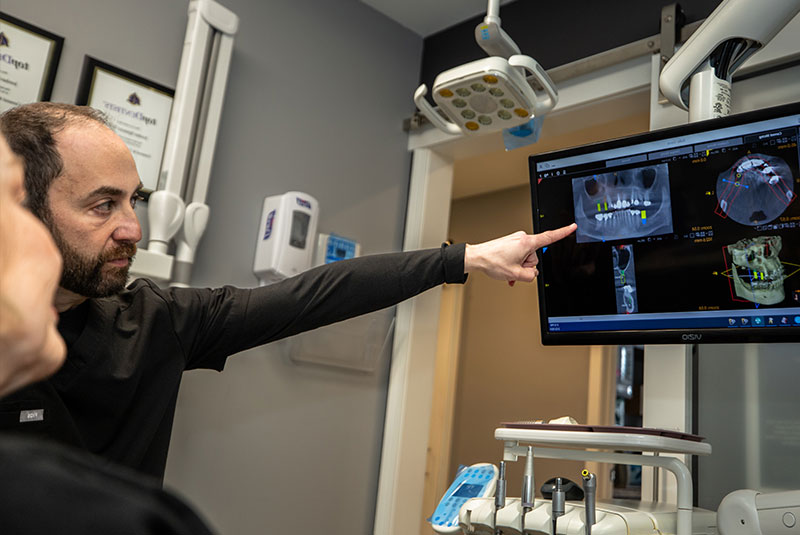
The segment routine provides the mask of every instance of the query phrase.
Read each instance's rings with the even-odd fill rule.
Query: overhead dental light
[[[499,9],[499,0],[489,0],[486,18],[474,29],[477,44],[491,56],[444,71],[435,78],[432,90],[434,100],[446,118],[442,117],[425,98],[429,88],[423,83],[415,92],[414,100],[420,111],[433,125],[450,134],[483,134],[525,125],[535,117],[542,117],[556,106],[558,93],[550,77],[533,58],[521,54],[519,48],[500,26]]]

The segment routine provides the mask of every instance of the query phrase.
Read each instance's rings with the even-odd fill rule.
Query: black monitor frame
[[[582,169],[579,165],[571,166],[570,158],[619,149],[636,146],[657,142],[667,142],[667,146],[674,147],[676,156],[654,152],[655,158],[646,150],[644,160],[640,156],[634,157],[628,168],[652,167],[655,171],[649,171],[651,178],[666,173],[668,183],[670,223],[663,234],[650,236],[656,244],[644,243],[645,237],[626,237],[616,240],[611,238],[590,243],[585,231],[580,244],[576,233],[539,253],[540,275],[538,279],[539,302],[542,342],[546,345],[644,344],[727,343],[750,342],[754,343],[779,342],[800,342],[800,324],[795,325],[795,316],[800,315],[800,301],[794,303],[800,293],[800,271],[784,280],[792,279],[789,290],[781,308],[785,312],[789,302],[790,312],[790,325],[774,325],[774,321],[780,322],[784,317],[769,317],[768,306],[760,309],[758,304],[753,304],[754,308],[764,312],[756,312],[747,308],[750,304],[742,300],[741,308],[710,308],[707,314],[702,309],[682,311],[678,313],[645,312],[636,326],[630,321],[620,321],[617,327],[609,328],[610,324],[598,323],[602,328],[585,330],[573,330],[578,321],[572,317],[583,316],[587,321],[597,317],[615,317],[614,312],[608,316],[576,313],[563,314],[559,312],[578,305],[571,304],[565,308],[564,301],[579,301],[583,293],[570,293],[569,267],[588,258],[598,258],[594,255],[600,246],[612,248],[616,246],[621,250],[619,254],[609,249],[608,258],[622,254],[621,242],[637,242],[632,246],[653,256],[656,246],[674,252],[678,249],[685,252],[700,240],[713,242],[725,252],[727,246],[732,244],[724,241],[725,232],[719,232],[714,238],[713,227],[720,226],[730,229],[729,222],[718,222],[708,226],[712,228],[712,236],[701,235],[702,229],[697,231],[697,236],[686,242],[688,234],[679,235],[685,229],[680,222],[672,222],[673,198],[685,209],[687,203],[701,202],[682,191],[679,176],[673,177],[668,170],[679,164],[689,166],[688,162],[673,164],[669,159],[690,159],[699,154],[691,136],[793,115],[800,117],[800,102],[668,128],[614,140],[530,156],[529,163],[534,233],[539,233],[567,224],[576,219],[576,210],[583,210],[579,205],[578,193],[570,193],[569,204],[566,197],[566,189],[572,192],[572,179],[588,180],[588,174],[599,171],[597,164],[602,162],[588,163]],[[766,226],[748,223],[751,227],[742,224],[741,236],[752,238],[768,233],[789,236],[789,240],[783,239],[783,250],[780,256],[789,255],[800,265],[800,204],[796,197],[800,194],[800,172],[798,160],[797,143],[800,120],[795,125],[786,129],[794,132],[790,139],[789,148],[793,144],[795,157],[786,162],[793,174],[792,179],[794,197],[780,217],[773,220],[765,220]],[[738,139],[741,145],[709,144],[708,160],[727,150],[729,159],[737,151],[745,151],[749,138]],[[713,175],[708,173],[707,195],[715,196],[717,180],[722,178],[718,165]],[[663,267],[664,276],[681,277],[680,270],[671,265],[674,254],[668,262],[666,258]],[[564,182],[547,182],[549,198],[541,200],[540,184],[547,180],[560,180]],[[677,321],[678,316],[683,316],[686,311],[692,319],[684,322]],[[729,314],[725,326],[720,325],[720,316]],[[753,321],[746,326],[738,323],[743,317]],[[785,225],[771,230],[769,224],[780,222]],[[696,319],[707,316],[717,319],[701,322]],[[564,320],[571,322],[567,330],[563,330]],[[730,279],[734,278],[727,275],[734,267],[730,268],[722,274]],[[556,162],[548,171],[546,162]],[[597,178],[590,186],[585,186],[589,191],[597,182]],[[581,214],[585,221],[593,223],[585,214]],[[634,317],[616,314],[624,320]],[[727,219],[727,213],[715,214]],[[686,261],[691,262],[690,255],[685,255]],[[729,282],[733,298],[733,282]],[[651,257],[649,266],[655,270]],[[609,158],[605,165],[613,164]],[[561,189],[560,193],[554,192],[557,187]],[[786,263],[782,257],[781,262],[786,268]],[[659,326],[662,317],[665,325]],[[689,137],[686,145],[680,145]],[[619,296],[616,305],[619,312]],[[737,321],[735,325],[729,324],[733,320]],[[714,162],[723,162],[721,157]],[[635,256],[631,248],[629,255]],[[717,198],[717,212],[720,204]],[[558,318],[555,323],[550,318]],[[674,316],[676,320],[666,319]]]

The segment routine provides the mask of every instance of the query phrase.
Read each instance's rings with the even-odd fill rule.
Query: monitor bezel
[[[618,345],[729,343],[800,343],[800,329],[793,326],[776,327],[673,329],[618,330],[608,331],[569,331],[553,332],[549,330],[546,296],[543,277],[537,277],[541,340],[543,345]],[[675,126],[610,140],[531,155],[528,159],[533,226],[535,234],[543,231],[539,222],[536,189],[536,162],[565,158],[583,154],[661,140],[668,138],[699,133],[791,115],[800,114],[800,101],[791,103],[698,122]],[[538,254],[541,262],[542,250]]]

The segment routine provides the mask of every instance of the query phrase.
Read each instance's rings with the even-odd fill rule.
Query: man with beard
[[[184,370],[199,368],[222,370],[228,356],[265,343],[393,305],[443,283],[465,283],[467,272],[480,271],[496,279],[532,281],[537,274],[535,250],[573,233],[575,225],[533,236],[521,232],[477,245],[460,244],[436,249],[368,256],[329,264],[262,288],[161,289],[147,279],[137,279],[126,288],[128,268],[142,234],[134,209],[141,185],[133,158],[121,139],[111,131],[96,110],[64,104],[36,103],[12,109],[0,116],[0,128],[26,165],[25,185],[30,209],[49,227],[64,258],[64,272],[55,300],[60,316],[59,330],[68,347],[67,362],[54,377],[24,390],[13,399],[19,410],[42,410],[43,420],[31,422],[6,421],[6,426],[21,432],[44,435],[87,450],[157,478],[163,478],[178,389]]]
[[[0,524],[3,533],[18,535],[110,533],[117,535],[143,535],[165,533],[177,535],[211,535],[209,529],[190,507],[149,479],[85,453],[33,439],[7,436],[0,432]],[[56,329],[57,318],[52,305],[61,272],[61,257],[46,228],[21,205],[24,195],[22,166],[0,134],[0,398],[34,381],[38,381],[56,371],[64,361],[66,350],[64,342]],[[35,411],[12,415],[37,420]],[[8,415],[0,412],[0,420]]]

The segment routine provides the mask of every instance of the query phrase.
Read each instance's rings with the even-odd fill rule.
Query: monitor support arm
[[[687,41],[665,66],[660,76],[660,88],[665,97],[676,106],[689,111],[689,122],[729,115],[731,106],[731,81],[733,73],[751,56],[770,41],[790,20],[800,12],[800,0],[762,0],[755,2],[748,0],[724,0]]]

